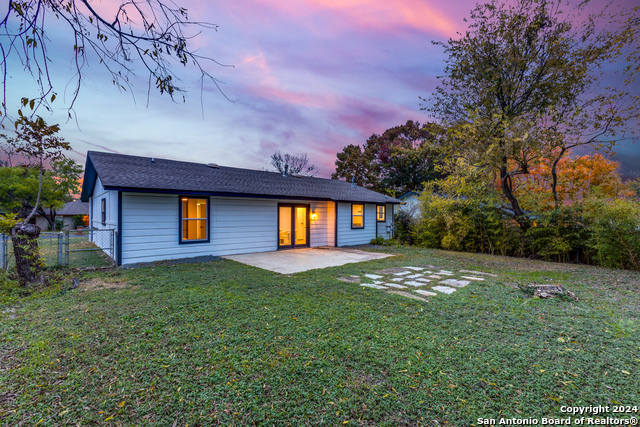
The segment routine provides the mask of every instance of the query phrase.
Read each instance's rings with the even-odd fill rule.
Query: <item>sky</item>
[[[202,0],[175,0],[179,5],[187,8],[191,20],[218,24],[217,31],[205,30],[192,40],[197,52],[229,66],[206,64],[207,71],[221,81],[224,95],[212,84],[206,83],[201,87],[197,70],[190,68],[176,69],[187,92],[186,102],[172,102],[169,97],[152,92],[147,102],[147,77],[142,70],[131,80],[133,90],[119,91],[94,57],[90,60],[75,108],[75,120],[67,120],[67,108],[73,88],[72,41],[62,25],[51,18],[49,53],[52,75],[58,94],[53,113],[40,112],[48,123],[60,123],[61,133],[73,147],[72,158],[84,164],[87,150],[103,151],[255,169],[264,167],[274,152],[305,153],[319,169],[318,176],[329,177],[335,168],[336,154],[349,144],[363,144],[369,136],[410,120],[424,122],[431,119],[420,109],[420,97],[428,98],[437,85],[445,64],[441,46],[433,46],[432,41],[445,41],[466,29],[468,24],[463,21],[475,4],[475,0],[310,0],[236,0],[228,2],[213,2]],[[16,64],[10,64],[10,80],[7,86],[9,104],[17,109],[20,97],[36,95],[35,82]],[[615,159],[622,162],[624,175],[637,175],[640,168],[640,144],[622,144]],[[104,11],[119,3],[114,0],[93,1]],[[633,5],[637,0],[619,1]]]

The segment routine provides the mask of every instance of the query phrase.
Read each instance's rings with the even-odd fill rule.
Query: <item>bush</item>
[[[84,216],[82,215],[76,215],[72,217],[72,219],[74,227],[81,227],[85,225],[84,222]]]
[[[64,226],[64,220],[60,218],[59,218],[55,220],[55,230],[58,231],[62,230],[62,229]]]
[[[586,200],[584,216],[588,226],[589,235],[586,241],[586,248],[588,255],[600,265],[613,268],[627,268],[640,270],[640,204],[631,200],[610,199],[591,197]]]
[[[414,243],[414,234],[417,221],[411,214],[403,210],[399,210],[396,214],[394,220],[395,237],[397,238],[401,244],[408,244],[410,245]]]
[[[422,218],[417,225],[414,235],[417,243],[427,247],[459,251],[480,252],[484,253],[508,255],[523,255],[522,234],[516,224],[507,217],[502,210],[489,201],[472,199],[465,197],[450,197],[424,193],[421,197],[423,202]]]

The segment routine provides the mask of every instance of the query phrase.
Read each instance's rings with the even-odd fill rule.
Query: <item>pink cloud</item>
[[[259,0],[260,2],[273,8],[285,15],[292,16],[298,19],[308,19],[313,16],[329,12],[342,21],[345,27],[357,30],[391,32],[400,28],[417,30],[423,32],[437,33],[444,36],[450,36],[460,29],[460,24],[451,19],[441,9],[441,3],[433,7],[428,1],[420,0],[398,0],[391,2],[384,0],[306,0],[295,2],[280,0]]]

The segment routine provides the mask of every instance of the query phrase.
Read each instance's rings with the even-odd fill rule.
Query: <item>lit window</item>
[[[208,241],[208,200],[195,198],[181,197],[181,242],[204,241]]]
[[[377,220],[378,222],[382,222],[386,221],[386,206],[384,205],[378,205],[377,208],[377,216],[376,214]]]
[[[352,204],[352,228],[364,228],[364,205],[362,204]]]

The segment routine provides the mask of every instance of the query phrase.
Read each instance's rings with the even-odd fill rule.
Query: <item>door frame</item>
[[[278,212],[277,217],[276,232],[277,250],[287,249],[306,248],[310,248],[310,204],[290,203],[278,203],[277,208]],[[280,221],[280,207],[287,207],[291,208],[291,245],[280,245],[280,233],[279,229]],[[295,208],[299,207],[306,208],[306,244],[302,245],[295,245]]]

